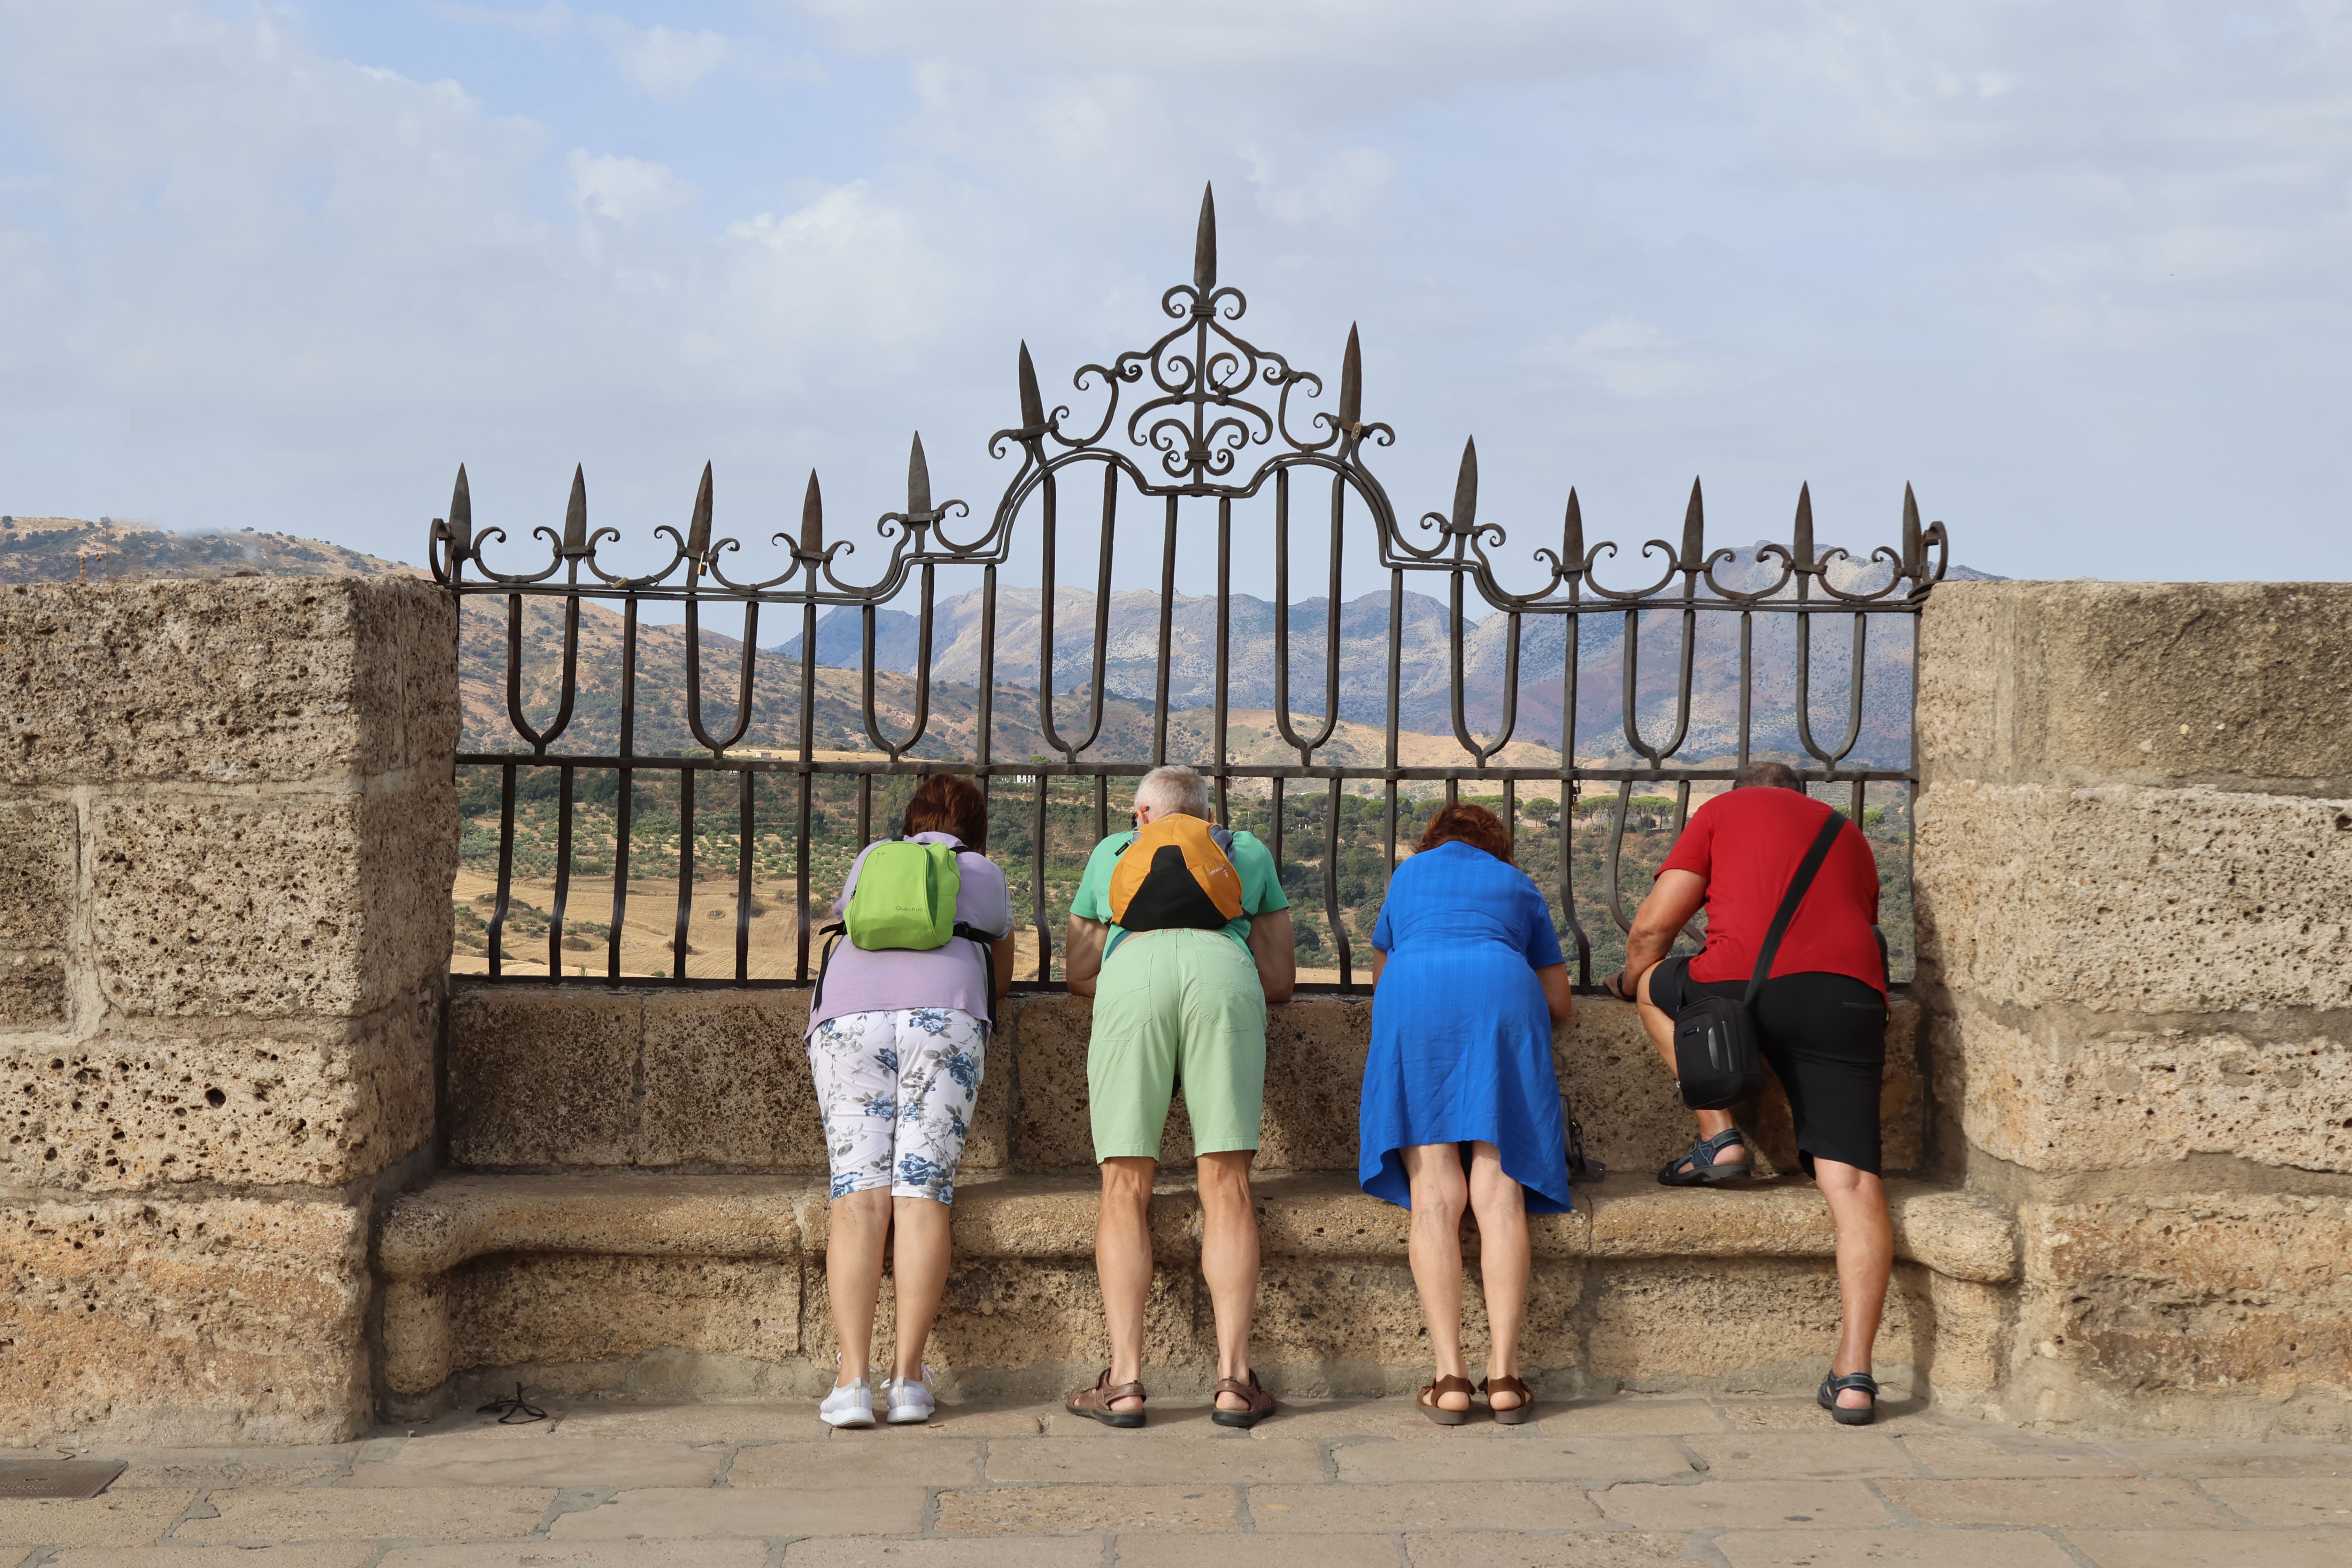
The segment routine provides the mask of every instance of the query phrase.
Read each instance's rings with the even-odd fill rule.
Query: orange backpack
[[[1229,856],[1234,835],[1192,816],[1171,815],[1148,822],[1120,852],[1108,890],[1112,921],[1129,931],[1171,929],[1221,930],[1244,912],[1241,880]]]

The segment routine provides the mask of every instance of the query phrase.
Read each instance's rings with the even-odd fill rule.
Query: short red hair
[[[1464,842],[1486,852],[1507,864],[1512,862],[1511,840],[1501,821],[1486,809],[1474,805],[1455,804],[1443,808],[1432,817],[1416,848],[1423,853],[1450,840]]]
[[[986,849],[987,815],[985,797],[971,781],[953,774],[939,773],[927,776],[909,799],[903,819],[903,837],[911,837],[923,831],[952,834],[966,848],[978,852]]]

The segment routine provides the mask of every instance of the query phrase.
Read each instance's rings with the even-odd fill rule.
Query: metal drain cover
[[[124,1461],[50,1459],[0,1459],[0,1499],[88,1499],[96,1497],[127,1468]]]

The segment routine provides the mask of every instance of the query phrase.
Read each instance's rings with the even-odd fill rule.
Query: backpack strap
[[[1847,821],[1839,812],[1832,810],[1794,873],[1759,950],[1757,963],[1743,997],[1743,1006],[1751,1006],[1768,976],[1778,948],[1796,911]]]
[[[820,928],[818,935],[836,939],[826,942],[821,959],[819,972],[814,984],[810,1006],[810,1017],[814,1018],[821,1008],[824,984],[831,958],[838,945],[838,937],[845,932],[845,921],[837,921]]]
[[[989,1023],[992,1032],[998,1026],[998,1001],[992,945],[1009,933],[989,933],[961,921],[953,926],[952,935],[972,942],[979,949],[982,959],[985,979],[985,994]]]

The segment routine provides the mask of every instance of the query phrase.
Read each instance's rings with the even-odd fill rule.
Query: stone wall
[[[370,1419],[370,1229],[378,1191],[428,1166],[457,827],[450,763],[457,731],[454,613],[446,595],[414,580],[278,578],[169,584],[15,585],[0,591],[0,1074],[7,1133],[0,1151],[0,1249],[9,1285],[0,1307],[0,1441],[302,1442],[349,1438]]]
[[[1935,1171],[2018,1207],[2024,1278],[1998,1405],[2011,1419],[2231,1433],[2352,1436],[2352,584],[1945,584],[1924,615],[1918,719],[1923,775],[1916,845],[1920,974],[1937,1115],[1930,1142]]]

